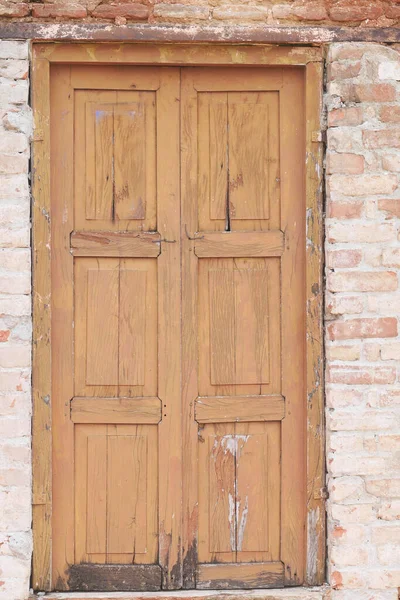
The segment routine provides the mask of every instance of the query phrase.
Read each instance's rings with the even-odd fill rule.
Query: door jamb
[[[257,46],[229,45],[133,44],[51,43],[32,44],[32,101],[35,129],[32,152],[33,236],[33,416],[32,424],[33,472],[33,549],[32,586],[34,590],[51,591],[51,557],[52,535],[51,512],[52,490],[51,373],[51,290],[50,269],[51,253],[50,218],[50,68],[52,63],[206,66],[210,65],[243,66],[290,65],[305,67],[306,143],[306,319],[307,442],[306,471],[307,475],[306,556],[306,585],[322,585],[325,579],[325,473],[323,367],[323,333],[322,318],[323,296],[323,211],[322,207],[323,185],[323,146],[320,120],[322,111],[323,52],[321,47]]]

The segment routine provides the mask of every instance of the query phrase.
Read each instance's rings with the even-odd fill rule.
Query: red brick
[[[291,8],[291,12],[300,20],[311,21],[322,21],[327,18],[327,12],[323,2],[306,0],[302,2],[295,2]]]
[[[398,186],[398,179],[396,174],[382,174],[372,175],[368,174],[354,175],[331,174],[328,180],[328,189],[330,194],[339,194],[353,197],[360,196],[366,196],[382,194],[391,194]]]
[[[400,218],[400,200],[392,199],[381,199],[379,200],[378,201],[378,209],[384,211],[385,211],[390,214],[389,215]]]
[[[328,288],[330,291],[337,292],[359,291],[363,292],[384,291],[393,291],[398,289],[398,283],[397,274],[392,271],[359,271],[357,272],[343,272],[331,273],[328,277]]]
[[[400,128],[395,129],[387,129],[371,131],[363,131],[363,140],[365,147],[370,149],[377,148],[383,148],[387,147],[396,148],[400,148]]]
[[[87,15],[87,11],[84,7],[79,5],[69,6],[65,5],[39,4],[33,4],[32,9],[32,13],[33,17],[42,18],[55,18],[62,17],[72,19],[76,19],[85,18]]]
[[[8,340],[10,333],[10,331],[8,330],[0,330],[0,342],[6,342]]]
[[[329,14],[332,20],[337,21],[351,22],[352,21],[363,21],[369,19],[378,19],[383,13],[381,6],[377,5],[375,1],[365,1],[361,0],[357,1],[351,0],[338,0],[329,8]]]
[[[395,123],[400,123],[400,106],[383,106],[380,111],[380,119],[382,122]]]
[[[30,15],[30,8],[29,4],[25,3],[2,2],[0,5],[0,17],[24,17]]]
[[[385,338],[396,337],[398,333],[397,319],[393,317],[387,317],[383,318],[366,318],[354,319],[332,323],[328,327],[328,331],[329,339],[333,340],[363,338]]]
[[[391,384],[396,382],[396,369],[393,367],[375,367],[353,366],[344,366],[336,365],[328,368],[327,378],[328,382],[350,385]]]
[[[390,6],[390,5],[386,7],[385,12],[385,16],[392,19],[396,19],[400,18],[400,6],[394,7],[396,6]]]
[[[361,217],[363,206],[363,202],[360,201],[352,203],[346,202],[340,202],[330,201],[328,205],[328,216],[332,218],[343,219],[356,219]]]
[[[360,174],[364,172],[364,156],[348,153],[329,153],[327,157],[327,173],[330,174],[334,173],[351,174]]]
[[[107,19],[114,19],[117,17],[124,17],[133,20],[147,20],[149,13],[149,9],[145,6],[141,4],[125,4],[113,5],[110,4],[106,5],[100,5],[92,12],[92,16]]]
[[[366,49],[359,47],[355,46],[350,41],[346,45],[344,44],[338,45],[331,48],[331,57],[332,61],[341,60],[357,60],[362,58]]]
[[[361,62],[357,62],[348,64],[344,63],[334,62],[329,66],[328,71],[328,80],[331,81],[337,79],[341,80],[356,77],[360,73],[361,67]]]
[[[332,110],[328,115],[328,123],[329,127],[344,126],[355,126],[359,125],[363,123],[363,119],[362,110],[358,107],[350,107],[337,109]]]
[[[396,89],[394,85],[383,83],[378,84],[360,84],[350,85],[348,88],[348,100],[355,102],[393,102],[396,98]]]
[[[335,268],[349,268],[358,266],[360,264],[362,257],[362,252],[359,250],[330,250],[327,254],[327,261],[328,267]]]

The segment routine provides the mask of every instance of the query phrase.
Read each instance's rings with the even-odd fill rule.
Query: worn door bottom
[[[54,593],[35,595],[30,596],[30,600],[38,600],[43,597],[46,600],[328,600],[330,590],[330,586],[324,585],[325,586],[308,588],[304,587],[293,588],[289,588],[278,590],[268,590],[264,589],[240,591],[219,591],[215,590],[203,591],[159,592],[128,593],[124,592],[108,593]]]

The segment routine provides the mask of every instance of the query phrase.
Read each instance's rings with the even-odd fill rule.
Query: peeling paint
[[[248,441],[249,437],[248,435],[232,435],[226,435],[219,439],[217,438],[214,443],[213,450],[220,444],[225,454],[229,452],[235,457],[239,455],[241,450],[246,442]]]
[[[240,513],[240,501],[237,502],[237,507],[236,509],[238,525],[237,538],[237,551],[241,551],[243,542],[244,534],[247,522],[248,512],[248,496],[246,496],[242,513],[241,517],[239,517]]]
[[[317,506],[316,508],[308,511],[307,520],[307,541],[308,539],[307,548],[307,579],[310,581],[316,581],[318,574],[318,554],[319,546],[318,535],[316,535],[318,523],[320,519],[320,508]]]
[[[228,496],[229,506],[229,511],[228,518],[230,530],[230,540],[231,550],[234,551],[236,550],[236,524],[235,501],[233,497],[229,492]]]

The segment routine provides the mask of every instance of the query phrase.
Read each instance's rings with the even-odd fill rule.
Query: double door
[[[279,587],[303,583],[305,536],[305,324],[304,93],[303,70],[295,68],[201,68],[56,65],[51,70],[52,336],[53,461],[53,588],[102,591]]]

